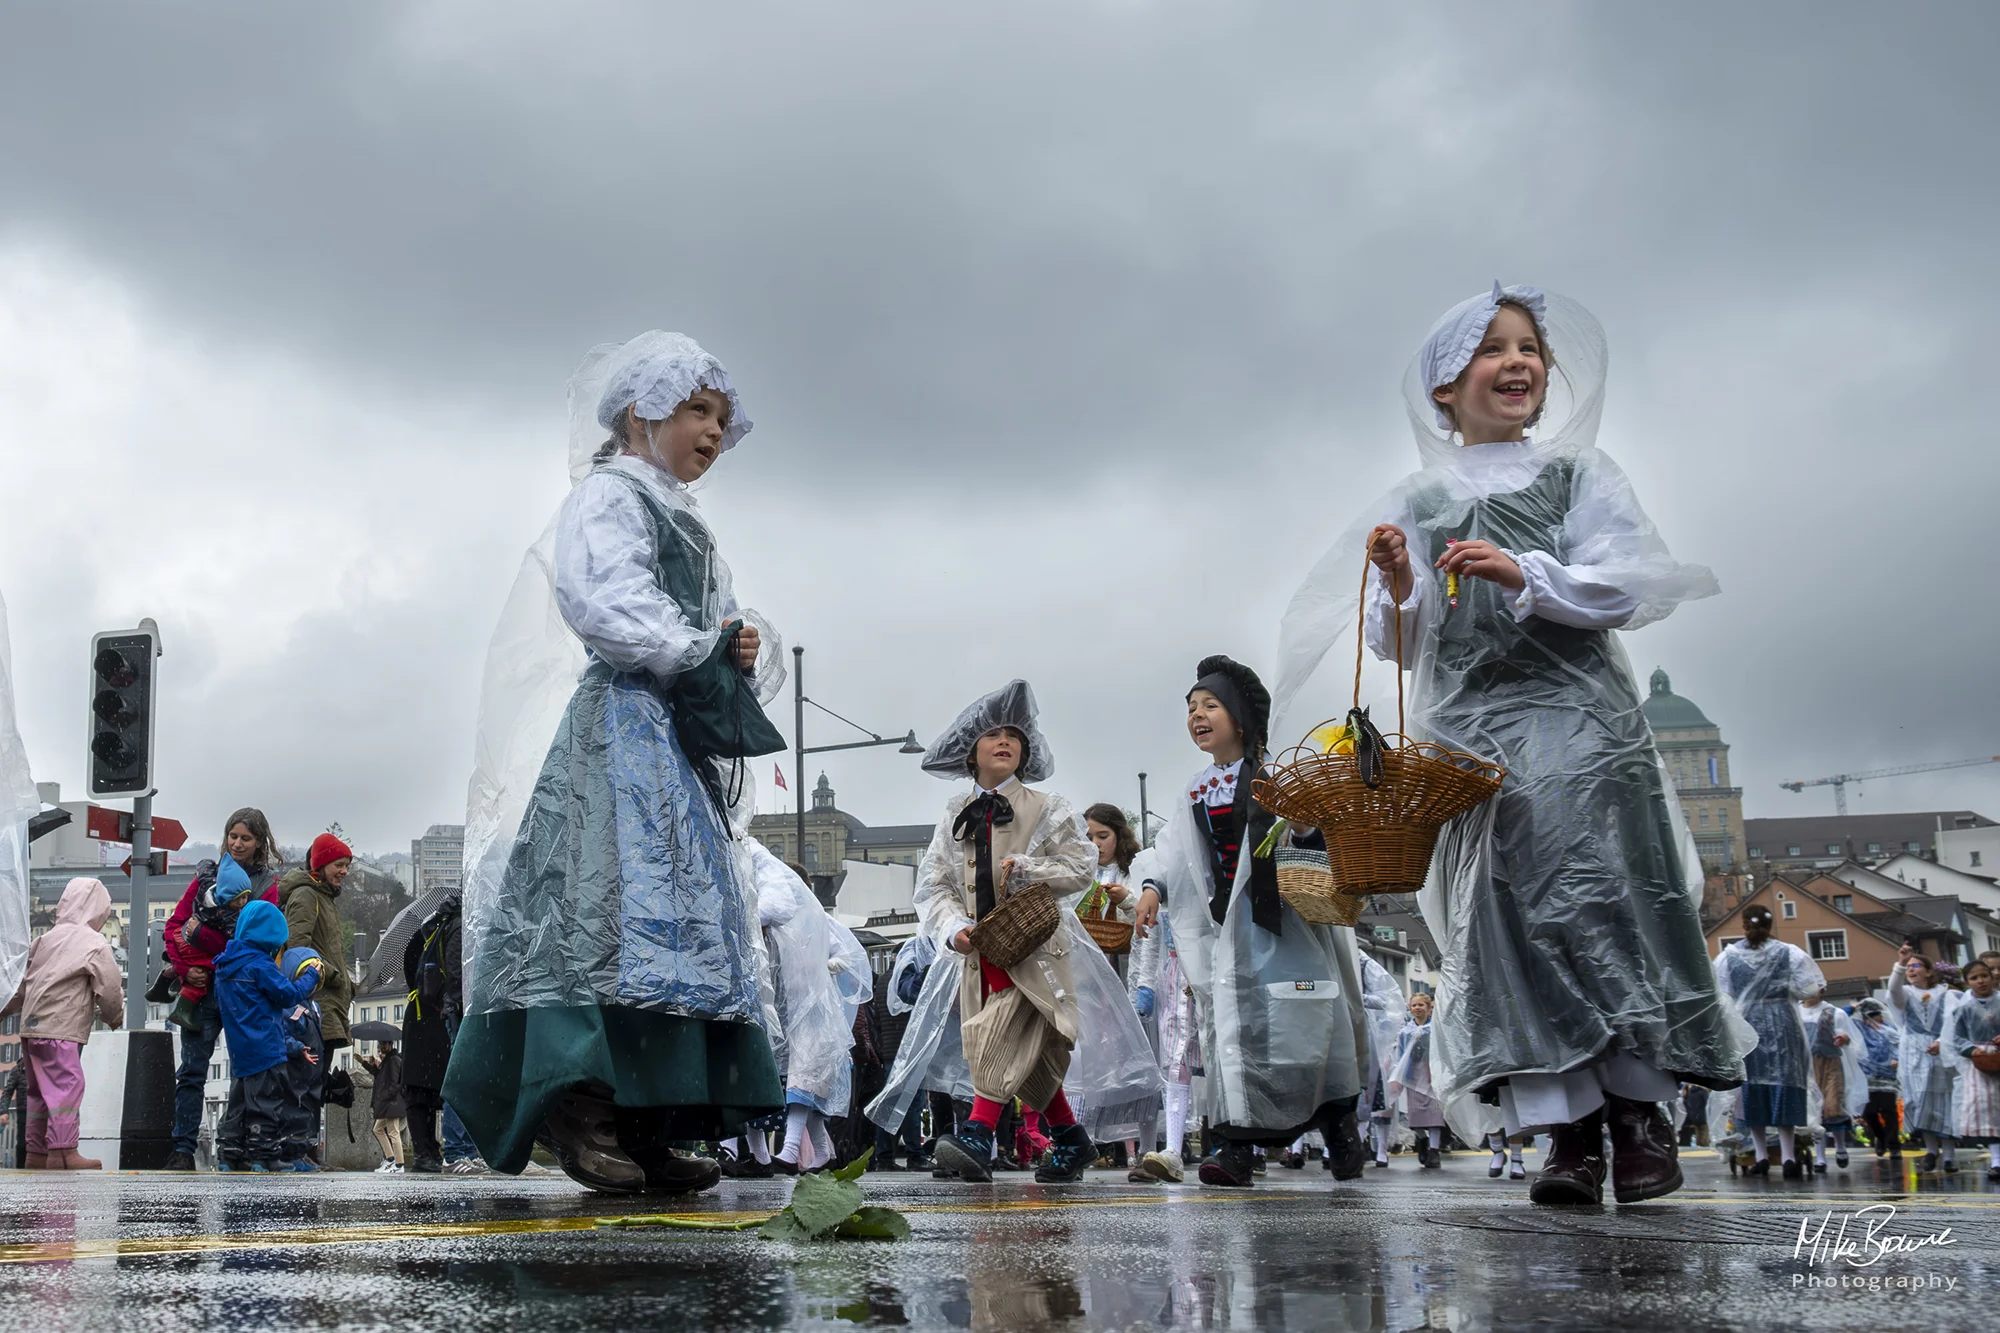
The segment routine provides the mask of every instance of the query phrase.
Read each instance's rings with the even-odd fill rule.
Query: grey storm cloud
[[[117,293],[140,347],[192,358],[258,403],[174,450],[268,525],[378,552],[261,626],[257,653],[232,643],[227,597],[190,573],[185,605],[140,607],[72,549],[100,496],[78,473],[36,474],[76,522],[0,547],[26,715],[44,713],[37,767],[77,777],[76,637],[117,614],[188,618],[174,779],[213,816],[265,789],[287,837],[333,820],[388,848],[462,803],[481,652],[516,561],[561,494],[562,381],[587,346],[656,326],[687,330],[728,362],[759,426],[706,496],[744,594],[811,650],[812,692],[878,730],[930,732],[972,696],[1018,674],[1035,680],[1070,795],[1135,803],[1138,769],[1168,790],[1197,758],[1175,727],[1193,662],[1212,650],[1266,664],[1285,597],[1328,539],[1414,460],[1395,387],[1431,318],[1496,277],[1573,294],[1606,323],[1614,366],[1604,435],[1680,555],[1716,566],[1726,593],[1629,640],[1642,676],[1657,661],[1726,728],[1753,814],[1807,810],[1776,779],[1998,749],[1989,667],[1999,646],[1983,554],[2000,467],[1979,397],[1997,295],[1987,243],[2000,192],[1985,139],[2000,110],[1985,63],[2000,27],[1990,5],[1207,5],[1108,1],[1004,6],[741,4],[14,5],[0,21],[0,252],[47,256]],[[846,805],[882,823],[927,819],[944,792],[880,753],[829,763]],[[2000,805],[2000,782],[1964,775],[1881,789],[1881,805]],[[0,435],[13,500],[28,458],[74,444]],[[280,608],[305,574],[239,585]],[[247,756],[223,717],[260,737]]]

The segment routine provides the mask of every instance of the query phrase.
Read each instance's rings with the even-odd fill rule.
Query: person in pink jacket
[[[96,878],[74,878],[68,883],[58,906],[56,924],[32,944],[21,988],[3,1012],[20,1012],[26,1086],[26,1163],[29,1169],[101,1169],[101,1162],[78,1155],[80,1113],[85,1084],[80,1053],[98,1016],[113,1029],[123,1022],[124,992],[110,945],[101,932],[112,908],[106,885]]]

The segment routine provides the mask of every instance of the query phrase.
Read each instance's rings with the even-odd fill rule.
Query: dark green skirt
[[[737,1136],[744,1123],[784,1109],[784,1093],[764,1031],[755,1025],[666,1015],[624,1007],[586,1006],[501,1011],[464,1018],[453,1047],[443,1093],[490,1165],[503,1173],[518,1173],[528,1161],[546,1113],[563,1093],[582,1083],[608,1086],[619,1109],[620,1140],[636,1147]]]

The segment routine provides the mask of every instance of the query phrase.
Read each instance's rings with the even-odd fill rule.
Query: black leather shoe
[[[1782,1163],[1781,1170],[1781,1177],[1786,1180],[1798,1180],[1803,1178],[1804,1174],[1801,1164],[1795,1160],[1787,1160]]]
[[[1759,1156],[1752,1164],[1745,1169],[1745,1175],[1762,1176],[1768,1176],[1770,1168],[1770,1163],[1767,1157]]]
[[[645,1172],[618,1144],[614,1107],[609,1100],[584,1093],[576,1092],[563,1095],[545,1118],[545,1132],[561,1169],[572,1179],[595,1191],[615,1193],[639,1193],[646,1188]]]
[[[1603,1117],[1600,1111],[1570,1125],[1556,1127],[1551,1134],[1552,1145],[1549,1158],[1530,1186],[1530,1202],[1550,1206],[1589,1206],[1601,1204],[1606,1165],[1603,1153]]]
[[[1674,1148],[1672,1127],[1658,1105],[1613,1096],[1606,1098],[1612,1144],[1611,1171],[1615,1200],[1620,1203],[1632,1203],[1665,1195],[1679,1189],[1684,1181]]]
[[[644,1171],[645,1187],[648,1192],[681,1195],[697,1193],[715,1186],[723,1177],[721,1166],[715,1159],[679,1153],[666,1149],[633,1153],[634,1158]]]
[[[1198,1175],[1203,1184],[1236,1188],[1247,1188],[1253,1185],[1255,1172],[1255,1156],[1252,1147],[1224,1142],[1200,1163]]]
[[[195,1163],[191,1154],[185,1152],[175,1151],[167,1160],[161,1169],[168,1171],[175,1171],[192,1172],[195,1168]]]

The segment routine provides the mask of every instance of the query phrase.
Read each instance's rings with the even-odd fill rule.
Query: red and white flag
[[[788,786],[785,780],[782,772],[782,768],[774,764],[774,778],[776,786],[780,789],[788,790]]]

